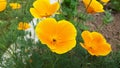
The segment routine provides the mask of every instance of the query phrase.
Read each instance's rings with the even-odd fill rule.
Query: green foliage
[[[111,2],[111,6],[110,7],[116,11],[120,11],[120,0],[111,0],[110,4]]]
[[[113,20],[113,18],[110,12],[111,11],[106,11],[103,17],[103,22],[104,24],[108,24],[112,22]]]

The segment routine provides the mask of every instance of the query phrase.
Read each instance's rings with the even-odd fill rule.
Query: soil
[[[107,42],[111,44],[113,51],[115,51],[120,50],[120,12],[118,13],[116,13],[112,14],[112,15],[114,19],[112,20],[114,21],[102,27],[98,32],[99,32],[104,35],[104,36],[107,40]],[[92,16],[96,17],[95,18],[95,21],[90,21],[87,23],[85,24],[88,25],[90,27],[90,31],[94,31],[95,30],[99,27],[100,27],[100,26],[102,23],[102,15],[104,14],[97,14]],[[79,11],[81,7],[79,5]],[[81,0],[80,1],[81,3]],[[82,6],[83,8],[83,5]]]

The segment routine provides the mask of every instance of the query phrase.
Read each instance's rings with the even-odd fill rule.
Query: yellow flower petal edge
[[[0,0],[0,12],[1,12],[6,9],[7,3],[7,1],[5,0]]]
[[[102,34],[101,34],[97,32],[95,32],[83,31],[81,35],[84,41],[84,43],[80,43],[80,45],[88,51],[91,55],[100,56],[106,56],[107,55],[112,51],[111,46],[109,43],[107,43],[105,39]]]
[[[46,18],[46,19],[38,23],[35,30],[37,36],[41,42],[42,44],[46,44],[48,48],[50,48],[51,51],[56,53],[58,54],[62,54],[67,52],[71,50],[76,46],[76,38],[77,32],[73,24],[68,21],[64,20],[61,20],[57,22],[54,18]]]
[[[9,4],[12,9],[20,9],[21,7],[22,6],[18,3],[11,3]]]
[[[103,5],[97,1],[95,0],[83,0],[83,4],[84,3],[88,13],[93,13],[100,12],[104,12]]]
[[[102,2],[107,3],[111,0],[101,0]]]
[[[28,30],[26,29],[30,28],[30,24],[25,22],[19,22],[18,26],[18,30]]]
[[[51,0],[36,0],[33,4],[33,8],[30,8],[30,11],[32,15],[36,18],[40,18],[52,16],[55,12],[58,12],[56,11],[60,8],[60,4],[57,2],[51,4],[50,1]]]

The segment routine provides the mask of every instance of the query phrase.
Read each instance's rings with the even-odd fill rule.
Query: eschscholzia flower
[[[25,22],[20,22],[18,25],[18,30],[28,30],[26,29],[30,28],[30,24]]]
[[[7,1],[5,0],[0,0],[0,12],[6,9]]]
[[[60,7],[59,3],[57,2],[52,3],[51,5],[50,0],[37,0],[33,3],[33,7],[35,8],[30,8],[30,11],[32,15],[36,18],[39,18],[48,17],[54,14]]]
[[[51,51],[57,53],[57,54],[61,54],[65,53],[69,51],[73,48],[75,47],[76,43],[76,35],[77,33],[75,28],[73,24],[72,25],[69,21],[63,20],[61,20],[57,22],[54,18],[47,18],[45,19],[39,23],[37,25],[35,31],[36,31],[36,35],[37,35],[42,44],[46,44],[50,49]]]
[[[82,47],[86,49],[91,55],[100,56],[104,56],[108,55],[111,51],[111,45],[108,43],[107,43],[105,39],[100,33],[96,32],[83,31],[82,34],[81,34],[84,41],[84,43],[80,43]]]
[[[18,3],[10,3],[10,7],[13,9],[20,9],[21,7],[22,6]]]
[[[95,0],[83,0],[83,2],[85,5],[87,12],[90,13],[103,12],[104,12],[103,5],[97,1]]]

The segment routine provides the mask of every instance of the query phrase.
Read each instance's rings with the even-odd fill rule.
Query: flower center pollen
[[[51,40],[55,43],[56,41],[56,39]]]

